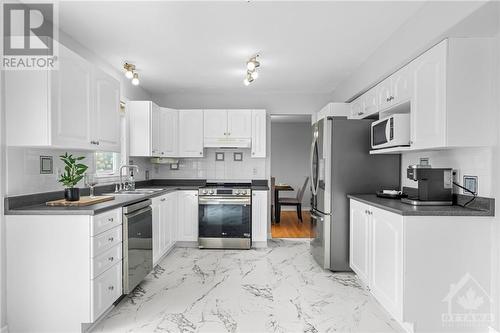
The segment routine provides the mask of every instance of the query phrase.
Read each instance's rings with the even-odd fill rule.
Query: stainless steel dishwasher
[[[152,243],[152,215],[151,200],[149,199],[130,205],[123,207],[123,290],[124,294],[128,294],[144,279],[147,274],[151,272],[153,268]]]

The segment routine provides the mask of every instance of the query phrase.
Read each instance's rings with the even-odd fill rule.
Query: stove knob
[[[213,195],[214,193],[213,189],[212,191],[211,189],[209,192],[210,195]]]
[[[202,189],[202,194],[207,194],[207,190],[205,188],[203,191]]]

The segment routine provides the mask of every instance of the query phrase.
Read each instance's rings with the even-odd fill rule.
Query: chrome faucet
[[[122,165],[119,170],[120,176],[120,190],[134,190],[135,188],[135,183],[132,179],[131,184],[131,188],[129,188],[130,185],[125,186],[125,185],[123,181],[123,171],[122,173],[123,168],[125,168],[132,169],[130,168],[136,169],[137,173],[139,173],[139,167],[136,165],[132,165]]]

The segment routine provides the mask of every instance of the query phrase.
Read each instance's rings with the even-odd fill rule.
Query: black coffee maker
[[[418,182],[418,197],[410,197],[401,199],[402,202],[414,205],[452,205],[453,182],[452,169],[450,168],[433,168],[429,166],[412,165],[407,168],[407,178]]]

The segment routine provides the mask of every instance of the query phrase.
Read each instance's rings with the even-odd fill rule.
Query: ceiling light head
[[[126,62],[123,66],[123,67],[125,71],[125,77],[129,79],[132,79],[134,75],[135,67],[135,65],[127,63]]]
[[[247,75],[243,82],[244,82],[245,86],[247,86],[254,81],[254,80],[251,75]]]
[[[249,74],[251,77],[251,78],[255,80],[256,79],[260,76],[259,75],[258,71],[254,70],[253,72],[249,72]]]
[[[139,80],[138,73],[134,73],[133,76],[132,80],[131,81],[132,84],[136,86],[139,85],[140,81]]]

